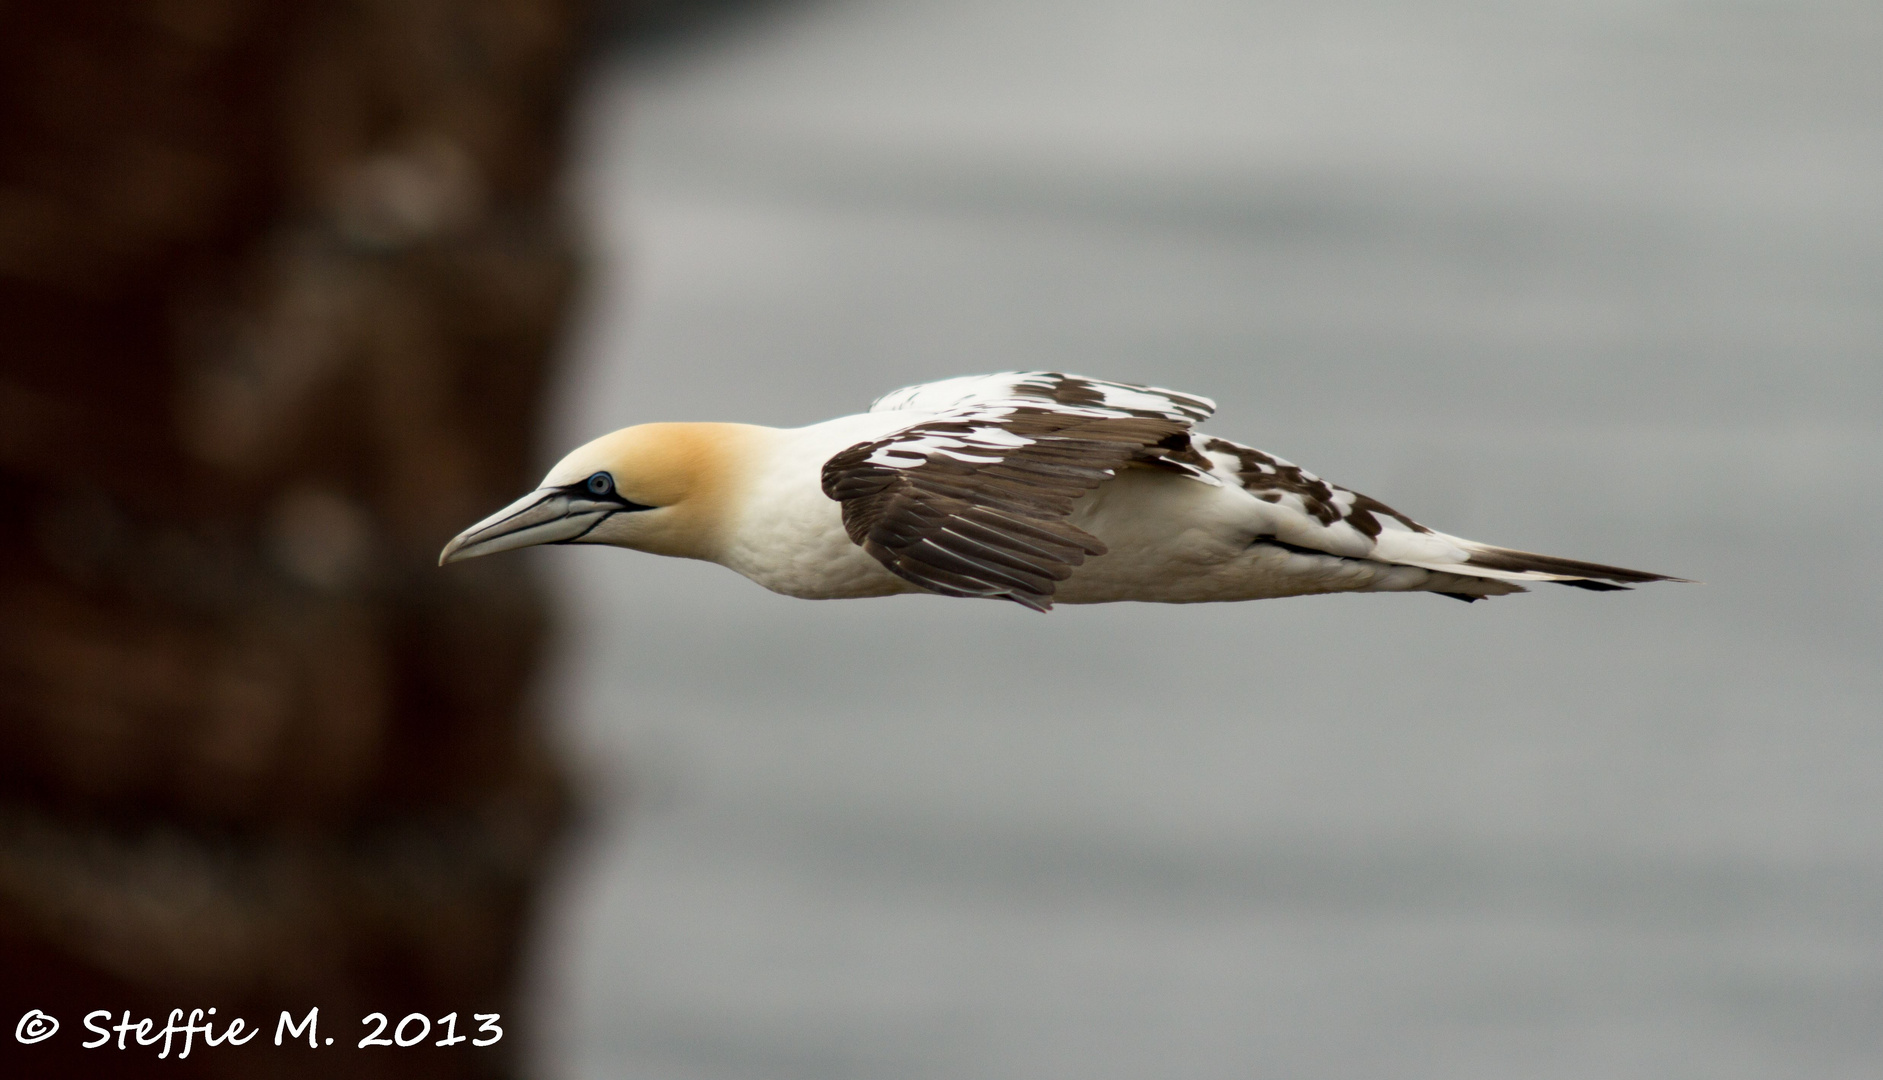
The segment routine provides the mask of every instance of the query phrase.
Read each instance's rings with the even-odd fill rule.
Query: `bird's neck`
[[[777,434],[776,429],[744,424],[699,422],[647,425],[658,437],[663,471],[677,486],[675,497],[658,519],[658,526],[636,537],[634,547],[659,555],[719,561],[757,479],[768,446]]]

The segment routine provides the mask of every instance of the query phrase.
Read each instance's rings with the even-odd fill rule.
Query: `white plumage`
[[[1215,410],[1213,401],[1192,395],[1053,372],[1025,372],[949,379],[893,391],[864,413],[792,430],[733,424],[651,424],[624,429],[580,447],[552,469],[538,490],[462,533],[445,548],[440,563],[540,543],[602,543],[718,562],[775,591],[805,598],[855,598],[911,592],[1008,599],[1043,611],[1058,603],[1223,601],[1342,591],[1432,591],[1467,600],[1522,591],[1524,582],[1555,582],[1603,591],[1669,577],[1499,548],[1433,531],[1377,501],[1327,482],[1273,455],[1192,430]]]

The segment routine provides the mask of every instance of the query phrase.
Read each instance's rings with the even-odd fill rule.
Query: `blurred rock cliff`
[[[164,1017],[169,1009],[214,1006],[267,1028],[252,1046],[159,1062],[152,1051],[82,1059],[95,1075],[332,1075],[339,1061],[266,1046],[279,1010],[320,1006],[323,1030],[350,1048],[366,1012],[516,1016],[515,977],[528,913],[564,816],[564,788],[525,693],[547,626],[543,593],[517,560],[485,560],[440,571],[435,554],[453,533],[530,486],[539,402],[577,266],[555,195],[561,125],[582,24],[578,0],[160,0],[99,4],[33,0],[0,6],[0,968],[7,1025],[35,1006],[62,1018],[69,1048],[88,1009]],[[346,1053],[347,1075],[470,1076],[513,1072],[518,1022],[493,1049]]]

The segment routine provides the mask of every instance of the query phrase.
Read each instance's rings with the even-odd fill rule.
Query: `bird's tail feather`
[[[1664,575],[1493,546],[1471,541],[1456,540],[1468,554],[1462,563],[1415,563],[1426,568],[1460,576],[1515,581],[1549,582],[1597,591],[1625,590],[1636,584],[1660,581],[1684,582],[1688,580]]]

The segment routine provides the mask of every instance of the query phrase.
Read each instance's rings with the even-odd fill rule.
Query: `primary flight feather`
[[[1018,372],[950,379],[901,389],[878,400],[868,412],[792,430],[719,423],[639,425],[576,448],[549,472],[539,489],[463,532],[443,549],[441,564],[538,543],[597,543],[718,562],[775,591],[804,598],[854,598],[913,592],[1006,599],[1043,611],[1058,603],[1229,601],[1345,591],[1429,591],[1467,600],[1516,592],[1538,580],[1604,591],[1672,577],[1485,545],[1432,530],[1373,499],[1333,484],[1267,453],[1194,430],[1216,407],[1205,397],[1054,372]]]

